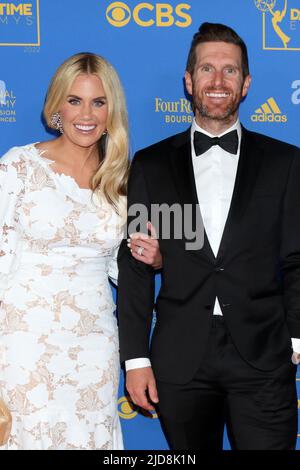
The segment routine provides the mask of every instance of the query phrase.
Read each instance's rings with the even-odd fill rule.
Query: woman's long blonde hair
[[[115,208],[119,215],[124,215],[125,206],[124,202],[126,193],[129,163],[128,156],[129,149],[128,138],[128,125],[127,112],[124,93],[118,76],[112,65],[101,56],[91,53],[78,53],[66,60],[57,70],[51,81],[47,94],[43,114],[48,126],[54,128],[51,119],[53,114],[59,112],[61,106],[65,100],[72,85],[77,76],[81,74],[92,74],[97,76],[102,82],[108,105],[107,128],[107,135],[101,138],[98,144],[100,163],[98,168],[91,181],[91,189]],[[106,143],[103,145],[103,138]]]

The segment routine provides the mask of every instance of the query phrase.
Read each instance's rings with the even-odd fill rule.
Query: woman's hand
[[[151,235],[147,235],[143,233],[133,233],[127,241],[128,247],[130,248],[132,255],[135,259],[151,266],[155,269],[160,269],[162,266],[162,256],[160,250],[156,232],[152,224],[148,221],[147,227]]]

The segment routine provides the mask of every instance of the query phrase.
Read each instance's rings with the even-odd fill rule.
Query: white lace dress
[[[11,410],[13,418],[12,434],[8,444],[1,449],[122,449],[123,445],[117,410],[117,398],[119,374],[119,361],[117,325],[114,313],[115,308],[108,279],[117,277],[116,253],[122,236],[121,220],[110,205],[93,202],[92,191],[80,188],[72,177],[56,174],[51,167],[51,161],[43,157],[34,145],[12,148],[0,161],[0,298],[2,302],[0,310],[0,392]]]

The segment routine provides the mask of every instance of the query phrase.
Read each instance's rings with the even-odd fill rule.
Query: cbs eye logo
[[[187,12],[192,7],[188,4],[184,3],[179,4],[175,7],[167,3],[158,3],[154,5],[149,3],[139,3],[131,10],[124,2],[113,2],[108,7],[106,11],[106,17],[108,22],[115,27],[123,27],[127,25],[132,17],[136,24],[142,27],[149,27],[153,26],[162,27],[169,27],[174,25],[182,28],[190,26],[192,22],[192,18]]]
[[[125,3],[121,2],[115,2],[111,4],[107,7],[106,13],[106,17],[109,23],[116,27],[122,27],[126,25],[130,21],[131,17],[131,12],[129,8]]]
[[[123,396],[119,398],[118,403],[118,413],[120,417],[126,420],[130,420],[134,418],[139,414],[142,414],[144,417],[154,419],[158,418],[158,414],[154,412],[149,412],[140,408],[132,402],[131,398],[128,396]]]
[[[124,396],[118,399],[118,412],[120,417],[124,419],[132,419],[136,417],[138,413],[137,410],[137,406],[133,404],[129,396]]]

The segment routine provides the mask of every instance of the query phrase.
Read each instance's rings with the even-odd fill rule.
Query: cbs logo
[[[123,27],[127,25],[132,17],[136,24],[142,27],[149,27],[153,26],[162,27],[169,27],[175,25],[184,28],[190,26],[192,22],[191,16],[187,13],[191,7],[189,4],[181,3],[174,7],[167,3],[158,3],[154,5],[146,2],[137,4],[131,11],[127,4],[117,1],[119,2],[114,2],[109,5],[106,11],[106,17],[108,22],[115,27]]]
[[[158,414],[154,412],[149,412],[140,408],[132,402],[131,398],[128,396],[123,396],[119,398],[118,403],[118,413],[120,417],[126,420],[130,420],[134,418],[139,414],[143,415],[144,417],[152,419],[156,419],[158,418]]]

